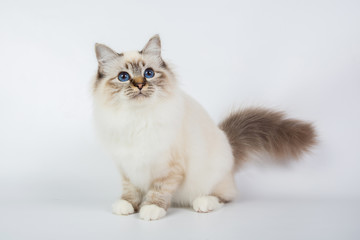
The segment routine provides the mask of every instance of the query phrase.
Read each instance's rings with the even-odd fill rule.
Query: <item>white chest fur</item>
[[[181,102],[176,98],[169,101],[152,105],[142,106],[132,108],[127,106],[115,109],[108,106],[100,105],[95,105],[95,119],[99,134],[105,146],[113,156],[121,171],[130,179],[132,183],[144,190],[148,188],[152,179],[160,175],[162,171],[166,166],[166,163],[171,160],[171,149],[176,143],[177,136],[181,127],[183,114]]]

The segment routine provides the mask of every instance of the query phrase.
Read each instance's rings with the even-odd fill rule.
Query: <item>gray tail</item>
[[[261,108],[250,108],[231,113],[228,117],[221,122],[219,126],[226,134],[232,147],[233,153],[235,160],[235,168],[238,169],[246,160],[249,153],[258,152],[267,152],[277,160],[282,161],[290,158],[297,159],[304,153],[309,151],[312,146],[316,144],[316,134],[312,124],[299,120],[286,118],[284,113]]]

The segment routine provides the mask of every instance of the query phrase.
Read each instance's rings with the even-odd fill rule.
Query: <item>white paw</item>
[[[134,213],[134,209],[132,205],[132,204],[125,200],[121,199],[119,200],[117,200],[112,206],[112,211],[114,214],[121,215],[128,215]]]
[[[166,215],[166,210],[153,204],[151,205],[145,205],[141,207],[139,214],[140,214],[140,218],[147,221],[160,219],[162,217]]]
[[[215,210],[219,208],[224,204],[220,203],[218,198],[214,196],[203,196],[196,198],[193,202],[193,208],[195,211],[204,213],[209,212]]]

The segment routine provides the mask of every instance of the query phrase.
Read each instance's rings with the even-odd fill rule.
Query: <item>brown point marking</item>
[[[101,79],[105,76],[103,72],[101,70],[99,66],[97,73],[97,79],[101,80],[99,79]]]
[[[283,160],[288,160],[288,157],[297,158],[308,151],[317,143],[315,130],[312,124],[300,120],[292,119],[287,119],[285,115],[281,112],[260,108],[250,108],[231,113],[219,126],[226,134],[232,147],[233,153],[235,160],[235,169],[238,169],[247,159],[248,153],[255,152],[264,151],[269,153],[280,161]]]
[[[134,85],[139,84],[145,84],[146,83],[146,79],[145,78],[141,76],[136,76],[138,77],[134,77],[132,80],[132,82]]]
[[[168,69],[168,67],[166,63],[162,60],[160,64],[160,67],[164,69]]]
[[[127,177],[123,175],[123,190],[121,198],[131,203],[134,208],[135,211],[138,211],[141,203],[142,197],[142,193],[140,189],[133,185]]]
[[[141,205],[147,205],[154,204],[166,210],[170,206],[171,200],[172,195],[181,183],[185,176],[185,172],[182,165],[178,162],[172,160],[169,164],[169,171],[167,175],[163,177],[158,178],[153,181],[150,189],[146,196],[144,203]]]
[[[93,88],[95,89],[93,90],[96,90],[100,82],[105,76],[102,71],[99,65],[98,70],[96,76],[96,80],[95,80]]]
[[[106,83],[106,87],[109,89],[111,89],[110,94],[112,96],[118,93],[123,89],[123,85],[120,83],[114,82],[112,81],[116,78],[113,78],[109,80]]]

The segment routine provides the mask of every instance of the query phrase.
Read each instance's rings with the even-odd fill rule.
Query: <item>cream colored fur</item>
[[[94,110],[96,126],[101,139],[114,158],[119,168],[124,172],[131,182],[145,192],[149,189],[152,180],[162,176],[167,172],[166,163],[172,160],[170,156],[175,152],[179,154],[178,159],[183,164],[185,171],[185,179],[173,196],[172,202],[183,205],[190,205],[197,197],[212,194],[219,183],[231,175],[234,162],[230,145],[223,131],[219,129],[202,107],[194,100],[177,87],[173,95],[169,98],[139,105],[129,106],[125,104],[120,104],[116,107],[111,106],[100,96],[95,93]],[[228,192],[235,193],[233,188]]]

